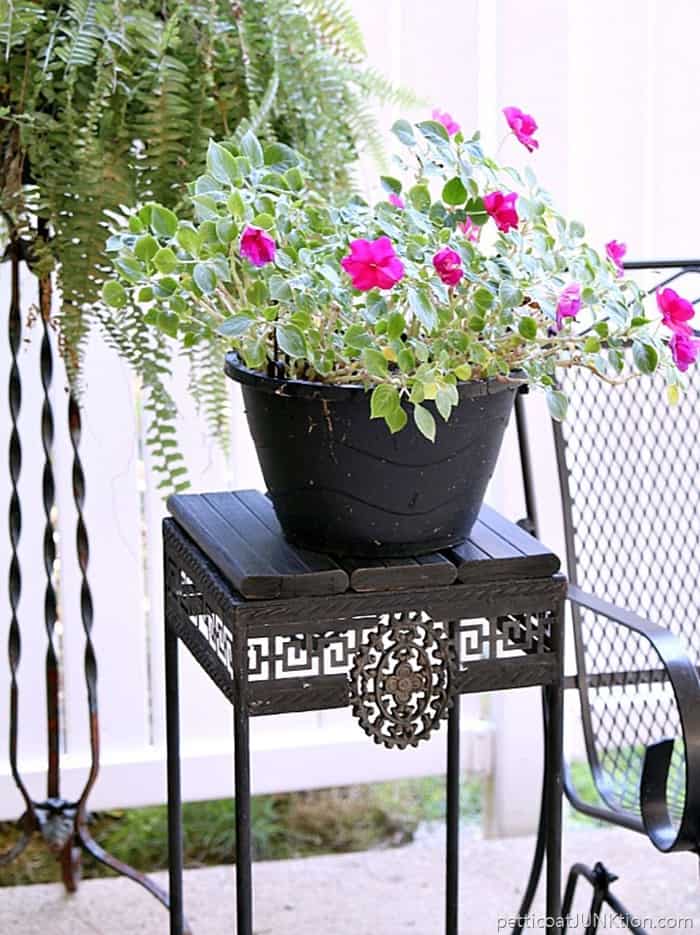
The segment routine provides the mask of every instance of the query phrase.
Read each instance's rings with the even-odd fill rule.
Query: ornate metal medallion
[[[353,712],[368,735],[386,747],[404,749],[428,738],[446,716],[451,700],[452,670],[452,653],[448,637],[442,625],[417,612],[391,614],[387,623],[380,623],[356,653],[350,676],[350,696]]]

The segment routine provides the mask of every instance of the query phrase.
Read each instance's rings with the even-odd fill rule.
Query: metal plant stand
[[[168,503],[175,518],[164,521],[166,712],[167,718],[171,935],[184,932],[179,741],[178,639],[182,641],[233,707],[234,713],[237,933],[253,934],[249,719],[254,716],[350,706],[360,726],[377,744],[402,749],[426,741],[447,719],[447,830],[444,933],[458,934],[460,694],[543,685],[548,718],[548,758],[545,776],[548,931],[561,931],[561,796],[564,578],[558,574],[559,561],[526,532],[484,507],[468,543],[432,556],[386,561],[343,560],[298,550],[285,543],[268,499],[253,490],[234,493],[176,496]]]
[[[22,465],[22,449],[19,427],[22,393],[22,381],[18,358],[22,341],[22,320],[20,289],[20,266],[27,258],[28,246],[16,238],[10,244],[3,259],[11,263],[10,300],[8,326],[10,365],[8,392],[11,424],[9,454],[11,491],[9,511],[10,554],[9,583],[10,619],[8,641],[10,688],[9,758],[12,776],[24,802],[24,811],[18,822],[20,836],[16,844],[0,856],[0,867],[9,864],[23,852],[34,834],[38,832],[60,863],[63,882],[68,892],[74,892],[79,885],[83,850],[108,867],[142,885],[167,907],[168,895],[151,880],[106,852],[91,836],[88,825],[88,798],[98,776],[100,757],[97,693],[97,664],[92,640],[93,610],[91,591],[88,580],[89,544],[83,513],[85,481],[79,450],[81,431],[80,409],[72,394],[68,399],[68,424],[73,457],[72,470],[73,497],[77,513],[76,548],[81,577],[80,612],[85,639],[84,667],[87,694],[91,756],[89,773],[80,797],[73,802],[62,796],[60,786],[60,741],[61,711],[59,699],[60,663],[56,631],[58,604],[54,580],[55,550],[53,513],[56,505],[53,463],[54,416],[50,393],[53,377],[54,359],[51,334],[51,281],[49,277],[39,278],[39,306],[41,334],[40,361],[40,378],[43,390],[41,417],[41,436],[44,460],[42,480],[42,498],[44,515],[43,560],[45,576],[44,619],[47,637],[46,666],[48,763],[46,800],[33,800],[21,775],[18,759],[19,706],[19,675],[21,651],[21,631],[18,613],[22,589],[22,575],[18,551],[22,528],[22,508],[18,488]],[[40,224],[39,235],[45,234]]]

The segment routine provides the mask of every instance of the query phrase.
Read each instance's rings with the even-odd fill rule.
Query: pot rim
[[[302,380],[271,377],[259,371],[253,370],[245,366],[237,352],[229,350],[225,357],[224,371],[229,378],[241,384],[253,387],[260,391],[281,396],[302,398],[347,401],[365,396],[368,391],[363,385],[351,384],[332,384]],[[474,398],[494,394],[508,390],[515,391],[521,389],[524,384],[507,383],[496,378],[491,378],[484,381],[461,381],[457,383],[461,398]]]

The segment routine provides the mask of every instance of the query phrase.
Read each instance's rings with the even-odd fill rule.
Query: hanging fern
[[[150,420],[149,441],[165,485],[182,486],[185,471],[173,437],[176,409],[167,388],[170,349],[166,339],[153,337],[139,309],[122,309],[116,321],[98,300],[107,265],[105,246],[109,227],[125,208],[154,200],[174,207],[183,201],[185,181],[201,171],[210,137],[227,138],[250,127],[264,140],[285,142],[305,152],[319,181],[329,187],[348,186],[359,149],[368,147],[378,156],[382,146],[370,102],[408,103],[403,94],[366,65],[362,33],[344,0],[13,0],[0,0],[0,208],[5,238],[21,238],[36,274],[55,270],[61,301],[57,319],[71,383],[79,389],[81,360],[90,326],[97,321],[108,341],[140,376]],[[191,391],[212,430],[225,444],[228,402],[212,338],[190,355]],[[40,217],[51,233],[48,247],[36,235]]]

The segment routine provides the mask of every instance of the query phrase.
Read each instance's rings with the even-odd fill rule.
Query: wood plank
[[[420,587],[447,585],[452,584],[457,578],[457,568],[448,558],[438,553],[416,559],[412,557],[382,560],[362,559],[339,559],[350,576],[350,588],[358,592],[385,591],[394,591]]]
[[[307,593],[340,593],[349,587],[349,576],[331,556],[290,545],[284,539],[283,532],[269,498],[257,490],[243,490],[235,492],[237,499],[246,506],[271,533],[283,541],[301,562],[304,568],[303,575],[281,575],[281,596],[300,596]]]
[[[484,506],[468,542],[450,549],[445,553],[457,565],[459,581],[474,582],[481,580],[501,580],[509,578],[538,578],[551,576],[559,570],[560,562],[557,556],[519,527],[500,516],[495,510]]]
[[[555,574],[560,568],[560,560],[554,553],[537,539],[516,524],[507,520],[489,506],[484,505],[480,513],[480,521],[516,547],[527,556],[534,556],[544,558],[543,564],[548,568],[547,574]]]
[[[253,599],[342,593],[348,587],[348,575],[327,556],[316,557],[310,552],[301,553],[250,509],[253,497],[240,499],[232,492],[198,495],[177,495],[168,499],[169,511],[239,592],[246,598]],[[261,511],[264,498],[259,494]]]

